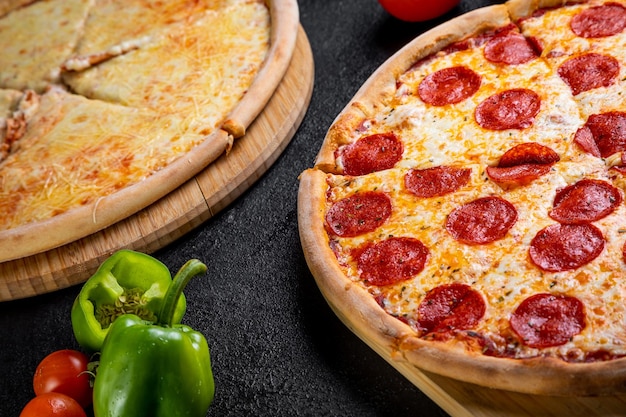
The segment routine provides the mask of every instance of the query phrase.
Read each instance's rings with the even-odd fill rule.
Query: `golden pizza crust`
[[[341,173],[341,167],[336,166],[335,152],[340,146],[351,142],[365,119],[374,119],[383,103],[394,93],[396,77],[418,61],[463,38],[502,26],[529,15],[539,8],[562,5],[563,1],[551,0],[536,1],[512,0],[507,4],[480,9],[445,23],[415,39],[377,69],[338,116],[328,131],[312,169],[308,169],[301,174],[298,195],[298,221],[300,238],[306,261],[320,290],[334,312],[351,330],[410,380],[419,383],[421,369],[455,379],[488,387],[531,394],[563,396],[584,395],[608,395],[626,392],[626,358],[590,363],[569,363],[556,358],[538,357],[527,359],[515,359],[487,356],[465,348],[460,341],[436,342],[424,340],[408,325],[389,314],[381,307],[363,285],[349,279],[338,264],[337,256],[329,246],[329,237],[325,229],[326,196],[329,191],[328,175]]]
[[[254,120],[271,98],[276,87],[282,79],[288,67],[295,45],[299,22],[299,14],[297,2],[289,0],[264,0],[270,8],[270,17],[272,24],[272,31],[270,37],[270,48],[268,52],[268,57],[257,75],[257,82],[253,83],[242,98],[223,123],[222,128],[229,132],[235,138],[243,136],[247,128]]]
[[[558,7],[568,4],[584,2],[586,0],[529,0],[512,0],[506,3],[512,20],[515,21],[529,16],[538,9]]]
[[[540,357],[528,359],[497,358],[469,352],[445,345],[437,346],[415,337],[411,337],[404,340],[399,349],[405,367],[413,365],[421,369],[459,380],[491,388],[538,395],[565,396],[613,395],[626,392],[626,358],[592,363],[568,363],[560,359]]]
[[[221,155],[230,147],[231,139],[225,131],[217,130],[192,152],[168,165],[167,169],[161,170],[142,181],[107,196],[98,198],[91,203],[45,220],[26,224],[18,228],[10,229],[0,232],[2,240],[2,257],[8,259],[18,259],[28,252],[37,253],[74,241],[111,225],[139,211],[180,186],[192,176]]]
[[[145,174],[128,162],[138,160],[137,156],[119,159],[124,169],[136,176],[129,184],[95,191],[82,202],[73,202],[69,210],[45,209],[43,214],[36,213],[38,206],[29,214],[20,212],[14,225],[0,227],[0,255],[0,261],[12,260],[48,250],[77,240],[111,225],[142,209],[177,188],[231,148],[234,138],[242,136],[248,126],[266,105],[287,69],[295,46],[298,26],[298,9],[295,0],[277,0],[268,3],[271,22],[266,54],[254,77],[247,81],[246,92],[239,99],[220,110],[228,112],[226,118],[208,121],[207,108],[198,107],[202,97],[212,95],[210,88],[188,88],[184,92],[193,106],[167,112],[163,106],[125,106],[103,97],[80,97],[79,91],[65,92],[55,87],[40,94],[45,105],[25,119],[28,130],[15,144],[24,155],[57,144],[63,150],[63,138],[75,135],[91,135],[101,147],[121,148],[126,141],[116,139],[126,134],[133,137],[142,137],[178,149],[180,157],[165,160],[155,159],[145,170]],[[6,213],[13,211],[30,196],[40,200],[41,194],[25,192],[18,183],[20,169],[24,169],[12,154],[0,164],[0,170],[7,170],[0,191],[0,205],[7,205]],[[142,53],[146,42],[74,73],[71,77],[97,71],[100,66],[114,67],[114,61],[126,59],[134,53]],[[49,168],[47,172],[52,172],[36,187],[52,195],[51,184],[56,184],[72,199],[72,183],[65,184],[60,170]],[[74,157],[69,153],[67,161],[80,161],[83,157],[95,158],[95,146],[75,149]],[[103,172],[118,173],[115,167],[80,173],[85,179],[82,183],[89,184],[88,178],[109,179]],[[236,0],[193,2],[204,6],[229,3],[228,8],[240,4],[247,8],[255,3]],[[86,90],[102,88],[101,79],[94,77],[80,87]],[[185,21],[189,23],[193,16],[186,16],[166,27],[183,31]],[[161,150],[162,145],[144,146],[137,154],[145,154],[152,149]],[[71,166],[52,162],[47,167],[55,166],[64,170]],[[7,185],[7,178],[14,178],[15,189]],[[100,45],[114,45],[117,39],[113,39]],[[148,34],[154,39],[159,36],[159,31]],[[164,29],[160,36],[173,34]],[[19,114],[13,110],[7,119]],[[184,83],[173,87],[184,90]],[[22,196],[10,199],[9,194]],[[34,163],[33,171],[41,167]],[[33,155],[32,159],[46,160]],[[166,61],[154,65],[166,65]],[[207,39],[197,38],[201,43]]]
[[[324,296],[330,305],[344,322],[358,335],[372,335],[378,343],[389,347],[414,333],[407,326],[395,326],[397,320],[390,320],[390,316],[384,312],[367,292],[357,284],[350,281],[338,266],[336,257],[329,246],[329,239],[324,227],[326,206],[325,194],[328,187],[325,173],[317,169],[308,169],[301,174],[297,201],[299,234],[306,261]]]

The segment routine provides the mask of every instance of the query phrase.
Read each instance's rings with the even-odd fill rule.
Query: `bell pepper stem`
[[[160,325],[165,326],[171,326],[173,323],[173,318],[175,313],[177,302],[181,295],[185,287],[191,279],[195,276],[206,272],[207,268],[205,264],[196,259],[191,259],[182,266],[173,279],[164,297],[160,312],[158,316]]]

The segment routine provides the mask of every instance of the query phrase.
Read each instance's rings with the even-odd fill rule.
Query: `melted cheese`
[[[73,51],[77,43],[88,12],[92,4],[92,0],[51,0],[49,1],[39,1],[29,6],[16,10],[0,20],[0,87],[16,89],[33,89],[41,92],[47,87],[60,81],[60,65]]]
[[[584,352],[603,350],[619,355],[626,355],[626,284],[623,279],[626,273],[622,250],[626,237],[626,205],[622,204],[610,215],[594,223],[606,238],[605,248],[596,259],[576,270],[555,273],[542,271],[530,262],[528,252],[530,243],[539,230],[556,222],[548,216],[557,190],[585,178],[601,179],[622,186],[608,170],[605,161],[582,152],[572,141],[574,133],[583,125],[587,115],[608,107],[626,110],[622,97],[626,48],[612,47],[617,50],[622,67],[619,84],[608,88],[598,88],[575,99],[555,71],[561,59],[540,58],[524,64],[505,66],[490,63],[483,56],[482,47],[444,54],[411,69],[398,78],[396,95],[381,106],[384,110],[362,124],[367,130],[352,133],[343,143],[351,143],[368,134],[393,131],[402,139],[405,147],[402,160],[392,169],[356,177],[328,174],[328,205],[360,191],[375,190],[387,192],[393,203],[392,215],[382,226],[371,232],[355,237],[330,236],[341,267],[350,279],[360,284],[379,300],[389,314],[403,319],[417,331],[416,310],[428,291],[441,284],[462,283],[470,285],[482,294],[487,306],[485,316],[473,330],[505,350],[515,341],[507,320],[522,300],[533,294],[547,292],[576,296],[585,306],[586,328],[562,346],[540,349],[514,344],[517,357],[548,355],[584,360]],[[361,281],[353,251],[370,242],[378,242],[392,236],[416,237],[431,250],[423,271],[407,281],[384,287],[370,286]],[[503,239],[486,245],[466,245],[458,242],[444,229],[447,216],[456,208],[477,198],[496,195],[514,204],[519,218]],[[540,95],[541,106],[532,126],[522,130],[489,131],[480,127],[474,120],[474,108],[490,95],[511,88],[529,88]],[[496,164],[500,156],[511,147],[524,142],[537,142],[555,150],[561,158],[549,173],[527,185],[504,189],[486,177],[485,167]],[[473,96],[457,104],[435,107],[422,102],[416,92],[421,79],[437,70],[463,64],[481,75],[481,87]],[[410,168],[427,168],[440,165],[467,166],[472,169],[471,182],[452,194],[426,199],[417,198],[405,189],[404,177]],[[574,48],[570,53],[593,47],[611,49],[611,40],[569,42],[566,23],[575,11],[587,6],[575,6],[546,13],[544,18],[525,19],[523,28],[528,30],[527,34],[546,41],[548,50],[566,46]],[[618,44],[626,37],[626,32],[618,36]]]
[[[241,3],[246,0],[204,0],[200,1],[180,0],[169,1],[153,0],[96,0],[95,6],[91,10],[85,25],[84,32],[79,41],[75,53],[65,65],[73,70],[84,69],[93,64],[94,56],[96,62],[134,50],[154,37],[158,37],[162,30],[177,22],[189,22],[194,20],[195,16],[208,10],[220,10],[234,4]]]
[[[71,72],[66,75],[65,80],[73,90],[86,97],[117,103],[130,107],[147,108],[165,114],[178,114],[183,117],[192,116],[196,124],[212,128],[221,123],[228,113],[241,98],[252,81],[262,63],[269,46],[269,16],[267,8],[258,2],[228,7],[218,11],[210,10],[197,16],[192,24],[186,21],[171,25],[159,32],[159,36],[138,49],[82,72]],[[197,94],[203,90],[209,94]]]
[[[586,120],[590,115],[607,111],[624,109],[626,105],[626,76],[626,30],[610,37],[592,38],[588,39],[576,36],[569,28],[569,22],[572,17],[589,7],[603,4],[603,2],[593,1],[586,5],[570,5],[558,10],[547,10],[541,18],[531,18],[523,20],[521,27],[527,35],[540,38],[543,49],[542,55],[552,68],[558,68],[565,60],[590,52],[604,54],[615,57],[621,64],[620,70],[615,83],[608,87],[590,90],[578,94],[574,99],[577,103],[582,117]],[[626,5],[623,0],[614,2]]]
[[[11,12],[36,1],[37,0],[3,0],[0,4],[0,16],[3,16]]]
[[[31,118],[26,134],[19,140],[20,150],[11,153],[1,165],[0,174],[0,228],[10,228],[28,222],[46,219],[66,211],[70,208],[86,204],[139,181],[165,166],[178,156],[202,140],[204,135],[194,132],[177,120],[164,118],[154,112],[128,109],[122,106],[88,99],[56,89],[42,95],[37,111]]]
[[[0,89],[0,118],[5,119],[11,116],[17,108],[19,101],[22,96],[21,92],[17,90],[4,89]]]

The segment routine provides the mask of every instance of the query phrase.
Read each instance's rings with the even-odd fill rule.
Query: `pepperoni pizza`
[[[367,81],[329,129],[314,166],[302,173],[298,199],[300,236],[307,262],[325,298],[349,327],[389,360],[480,385],[528,393],[558,395],[610,394],[626,390],[626,100],[626,1],[573,2],[513,0],[466,14],[419,36],[382,65]]]

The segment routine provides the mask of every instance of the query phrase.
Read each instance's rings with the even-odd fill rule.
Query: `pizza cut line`
[[[167,2],[136,0],[21,0],[7,3],[0,20],[0,42],[3,52],[0,58],[0,261],[16,259],[72,242],[117,222],[166,195],[230,149],[234,139],[240,138],[268,101],[289,65],[297,34],[298,8],[294,0],[176,0]]]
[[[626,391],[626,206],[624,202],[626,163],[626,2],[614,1],[567,2],[516,0],[472,12],[439,26],[408,44],[375,72],[331,125],[313,167],[302,173],[298,200],[300,236],[307,262],[324,296],[347,325],[378,351],[405,370],[414,367],[480,385],[535,394],[560,395],[612,394]]]

